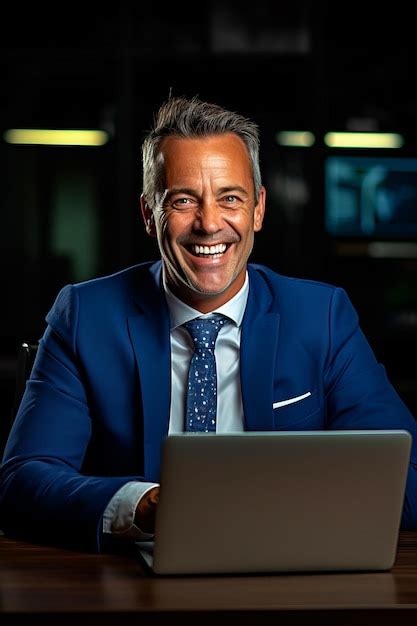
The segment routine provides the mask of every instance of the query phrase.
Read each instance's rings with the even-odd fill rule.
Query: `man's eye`
[[[184,197],[180,198],[178,198],[174,200],[172,200],[170,204],[175,208],[182,208],[186,207],[186,208],[194,206],[196,203],[196,201],[190,198]]]
[[[221,198],[221,203],[225,205],[229,205],[238,204],[240,199],[237,196],[233,195],[226,195]]]

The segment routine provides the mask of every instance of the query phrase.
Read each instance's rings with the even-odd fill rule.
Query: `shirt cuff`
[[[136,508],[139,501],[148,491],[159,485],[156,483],[130,481],[118,490],[109,502],[104,512],[103,519],[103,532],[117,536],[125,539],[140,540],[152,539],[153,535],[142,531],[134,524],[134,520]]]

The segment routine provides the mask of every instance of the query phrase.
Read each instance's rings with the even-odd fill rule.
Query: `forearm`
[[[10,462],[4,466],[2,474],[2,483],[0,495],[0,524],[7,533],[38,540],[74,546],[93,551],[101,551],[102,525],[103,513],[108,503],[116,492],[126,483],[137,478],[132,476],[124,477],[94,477],[84,476],[64,465],[60,466],[56,459],[48,461],[38,459],[14,464]]]

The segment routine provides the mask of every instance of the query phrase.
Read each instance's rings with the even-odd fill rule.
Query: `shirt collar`
[[[233,321],[238,328],[241,325],[247,302],[249,287],[248,273],[246,271],[245,282],[241,289],[234,295],[232,299],[209,313],[203,314],[199,311],[189,306],[173,294],[168,287],[165,280],[162,281],[170,315],[171,325],[171,331],[188,321],[197,317],[209,317],[214,313],[221,313]]]

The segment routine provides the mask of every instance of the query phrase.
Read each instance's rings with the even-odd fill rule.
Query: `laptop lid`
[[[192,574],[375,570],[387,570],[394,564],[411,446],[411,435],[405,430],[346,431],[303,431],[251,432],[224,434],[203,434],[183,433],[168,435],[163,446],[160,495],[158,504],[152,562],[148,542],[147,559],[156,574]]]

